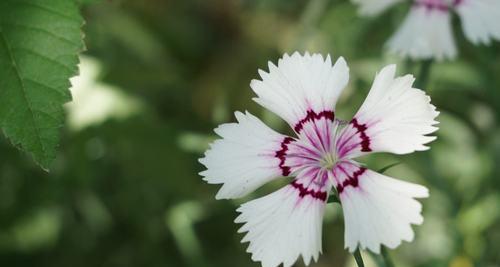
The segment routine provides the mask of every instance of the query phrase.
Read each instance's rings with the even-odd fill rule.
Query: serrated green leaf
[[[64,121],[63,104],[71,100],[69,78],[77,74],[78,55],[83,49],[81,29],[83,20],[74,1],[62,0],[0,0],[0,125],[6,135],[12,143],[30,153],[43,169],[47,169],[54,158],[59,140],[59,130]]]

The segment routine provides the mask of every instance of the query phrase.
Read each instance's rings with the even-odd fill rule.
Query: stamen
[[[337,157],[335,152],[330,152],[332,153],[328,153],[321,159],[320,164],[322,168],[329,170],[333,169],[337,162]]]

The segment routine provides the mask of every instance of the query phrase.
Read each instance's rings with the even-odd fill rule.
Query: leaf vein
[[[71,73],[73,73],[74,72],[72,68],[58,61],[57,60],[41,54],[38,52],[25,47],[18,47],[14,49],[17,50],[21,50],[25,52],[33,55],[50,62],[63,68]]]
[[[54,33],[50,31],[43,28],[17,23],[8,22],[3,24],[8,25],[16,27],[24,28],[28,30],[37,31],[51,36],[59,40],[63,41],[76,47],[80,47],[82,45],[62,36],[57,35]]]
[[[42,83],[31,78],[24,78],[25,81],[28,81],[42,87],[46,89],[48,89],[57,93],[61,96],[65,98],[67,95],[60,91],[56,88]]]
[[[46,155],[45,147],[41,139],[39,125],[35,119],[34,112],[31,101],[29,99],[24,83],[17,67],[16,60],[6,36],[2,29],[2,25],[0,25],[0,35],[1,39],[4,43],[7,51],[7,53],[13,64],[14,71],[18,80],[19,84],[21,85],[23,98],[27,104],[28,109],[31,116],[30,117],[33,123],[35,132],[36,138],[35,138],[41,149],[43,154]]]
[[[49,113],[48,112],[41,109],[35,109],[37,112],[45,115],[51,119],[56,122],[58,121],[56,117],[53,115]],[[56,127],[39,127],[39,129],[51,129]]]
[[[81,22],[76,19],[75,19],[72,17],[65,14],[52,9],[45,6],[40,5],[35,3],[22,1],[20,0],[17,0],[13,1],[8,1],[12,4],[17,4],[19,7],[19,4],[27,6],[35,7],[50,13],[61,17],[73,22],[79,23]]]

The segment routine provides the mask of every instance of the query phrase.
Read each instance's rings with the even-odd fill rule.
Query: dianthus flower
[[[422,224],[421,204],[414,199],[428,197],[428,190],[422,186],[394,179],[371,170],[355,161],[356,157],[377,152],[404,154],[428,149],[427,144],[436,138],[427,135],[437,130],[435,119],[438,113],[423,90],[412,88],[414,78],[410,75],[395,77],[396,66],[392,65],[385,67],[377,75],[368,96],[352,120],[345,124],[336,117],[335,105],[349,78],[349,70],[344,59],[340,57],[333,66],[329,55],[325,59],[319,54],[304,54],[295,53],[291,56],[285,54],[276,66],[269,62],[269,72],[259,71],[262,80],[252,80],[251,87],[258,97],[253,100],[283,118],[295,132],[295,137],[285,136],[271,129],[256,117],[247,112],[235,112],[237,122],[220,125],[215,131],[221,138],[215,141],[200,161],[207,169],[199,174],[210,184],[223,184],[216,196],[217,199],[230,199],[242,197],[266,183],[283,176],[295,177],[289,184],[269,195],[245,203],[237,210],[240,214],[235,222],[244,224],[238,232],[247,232],[242,242],[250,242],[248,249],[254,261],[260,261],[264,267],[291,266],[301,255],[306,265],[312,260],[316,261],[322,249],[322,219],[329,194],[334,190],[340,199],[345,220],[345,246],[351,253],[359,247],[379,253],[381,244],[391,248],[397,247],[402,240],[411,241],[415,236],[410,224]]]

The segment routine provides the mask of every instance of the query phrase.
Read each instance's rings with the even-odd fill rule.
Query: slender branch
[[[317,26],[318,21],[322,18],[324,13],[328,10],[327,8],[329,1],[327,0],[313,0],[308,3],[304,9],[300,19],[300,23],[298,26],[298,30],[295,39],[292,43],[292,48],[299,51],[307,49],[307,43],[313,35]]]
[[[425,91],[430,75],[433,61],[434,60],[430,59],[428,60],[422,61],[420,68],[420,71],[418,75],[417,79],[415,83],[415,87],[417,88]]]
[[[364,263],[360,252],[359,247],[353,254],[354,257],[358,267],[364,267]]]
[[[394,265],[392,259],[391,259],[389,254],[388,251],[385,246],[382,246],[381,249],[381,254],[385,264],[385,267],[394,267]]]

